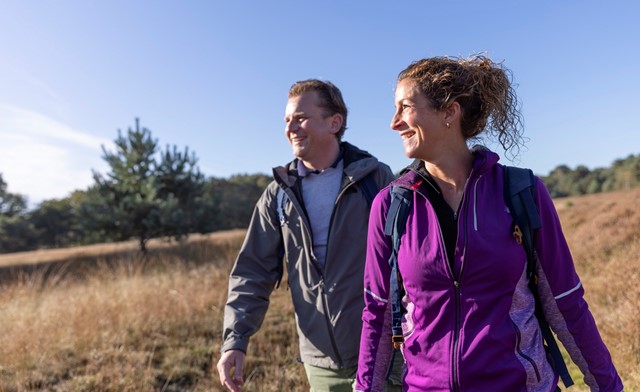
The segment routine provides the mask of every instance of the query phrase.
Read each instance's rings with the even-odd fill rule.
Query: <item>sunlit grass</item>
[[[640,279],[640,188],[629,191],[624,191],[561,199],[556,201],[560,218],[585,290],[585,297],[599,327],[600,332],[612,355],[614,362],[625,384],[625,390],[632,391],[640,390],[640,314],[637,310],[640,306],[640,287],[637,283]],[[577,367],[570,362],[570,371],[577,385],[568,391],[588,391],[582,381],[582,376]]]

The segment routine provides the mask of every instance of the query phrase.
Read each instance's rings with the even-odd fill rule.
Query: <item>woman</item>
[[[406,362],[404,391],[555,391],[559,376],[547,359],[534,309],[533,295],[528,287],[526,251],[512,234],[512,219],[503,196],[503,168],[496,154],[483,148],[468,148],[468,140],[487,135],[495,137],[508,153],[521,144],[522,120],[508,70],[483,56],[473,56],[467,59],[435,57],[414,62],[399,74],[395,95],[396,110],[390,126],[401,136],[406,156],[415,160],[392,185],[411,189],[411,204],[397,257],[399,273],[404,291],[402,328],[404,339],[401,350]],[[537,230],[534,243],[539,280],[538,291],[548,321],[584,375],[585,382],[595,391],[621,391],[623,386],[584,300],[582,288],[550,197],[542,182],[535,178],[535,200],[543,226]],[[384,232],[391,196],[388,186],[378,194],[371,209],[365,277],[365,304],[356,391],[379,391],[392,353],[389,302],[391,269],[387,261],[392,252],[391,240]]]

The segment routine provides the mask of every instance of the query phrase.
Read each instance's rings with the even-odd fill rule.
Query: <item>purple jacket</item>
[[[559,379],[547,361],[538,324],[534,314],[534,299],[528,287],[525,250],[511,234],[512,219],[503,199],[503,171],[496,154],[485,150],[475,152],[474,165],[466,186],[459,217],[455,259],[451,268],[434,208],[419,188],[415,192],[398,256],[399,267],[406,293],[403,326],[405,341],[402,351],[406,361],[404,391],[553,391]],[[594,391],[622,391],[623,386],[583,297],[584,291],[577,274],[552,201],[542,182],[536,178],[536,202],[540,211],[542,227],[537,233],[535,247],[538,258],[539,292],[548,322],[583,373],[585,382]],[[377,195],[371,210],[364,281],[365,302],[356,391],[382,391],[391,353],[389,287],[391,241],[383,232],[390,201],[390,191],[388,186]],[[414,171],[409,171],[392,183],[397,186],[414,187],[423,179]]]

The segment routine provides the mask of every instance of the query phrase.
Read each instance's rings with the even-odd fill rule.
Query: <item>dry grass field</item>
[[[193,236],[184,244],[171,244],[158,241],[151,243],[148,258],[141,260],[136,251],[136,243],[82,247],[50,252],[42,251],[0,256],[0,264],[5,268],[0,274],[0,385],[0,391],[221,391],[214,368],[219,352],[222,323],[222,308],[226,299],[227,276],[244,235],[243,229],[204,236]],[[265,391],[296,390],[306,382],[301,367],[296,363],[297,351],[295,328],[286,288],[274,294],[274,300],[263,330],[253,341],[245,375],[247,391]]]
[[[214,368],[219,356],[223,305],[226,299],[227,276],[244,234],[242,230],[193,237],[184,243],[150,242],[150,254],[143,260],[136,254],[136,242],[23,253],[0,256],[0,391],[217,391],[221,388]],[[640,188],[635,190],[555,200],[586,291],[587,299],[628,391],[640,391],[640,287],[637,283],[640,278]],[[299,391],[308,389],[302,367],[297,361],[297,340],[288,291],[282,287],[274,292],[270,309],[262,329],[250,344],[245,373],[245,391]],[[569,391],[585,391],[584,385],[578,385]]]

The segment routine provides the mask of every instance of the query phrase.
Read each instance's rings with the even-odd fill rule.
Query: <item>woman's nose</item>
[[[393,116],[391,121],[390,128],[394,130],[399,130],[402,126],[403,122],[401,118],[400,114],[398,110],[397,109]]]

